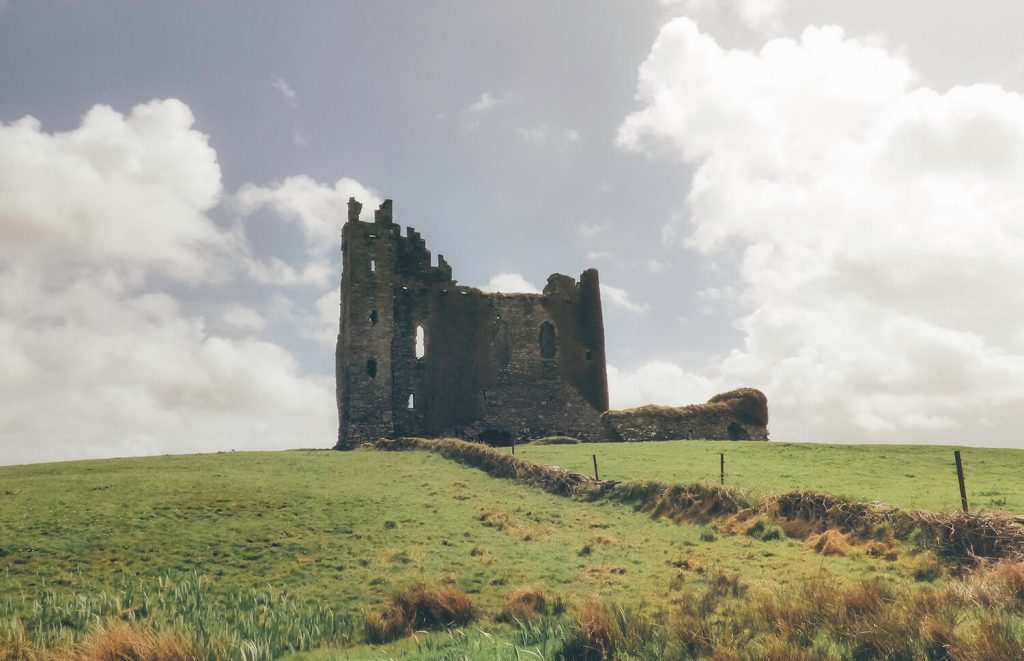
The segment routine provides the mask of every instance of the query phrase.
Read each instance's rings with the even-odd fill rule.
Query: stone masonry
[[[594,268],[583,272],[578,280],[554,273],[541,294],[498,294],[458,285],[442,255],[435,266],[421,236],[410,226],[404,236],[392,217],[392,200],[386,200],[375,213],[373,223],[359,221],[361,204],[351,198],[342,235],[343,264],[340,323],[336,357],[337,401],[339,412],[338,449],[346,449],[383,437],[412,436],[473,438],[499,445],[557,433],[587,440],[607,440],[609,435],[599,416],[609,408],[599,276]]]
[[[742,388],[713,396],[707,403],[678,407],[654,406],[650,405],[633,409],[608,411],[601,417],[613,440],[639,441],[689,439],[744,440],[768,440],[767,424],[768,420],[767,398],[761,391],[751,388]]]

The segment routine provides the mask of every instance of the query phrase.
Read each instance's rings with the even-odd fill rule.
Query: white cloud
[[[480,287],[481,290],[489,292],[516,293],[540,293],[540,289],[530,282],[523,276],[517,273],[501,273],[494,276],[484,285]]]
[[[98,265],[69,274],[42,273],[6,263],[0,270],[0,424],[1,463],[223,449],[261,449],[330,445],[334,427],[334,402],[329,380],[301,374],[291,354],[275,344],[247,338],[234,340],[209,333],[202,317],[186,314],[175,299],[164,293],[141,290],[117,272]]]
[[[736,0],[736,11],[743,22],[753,29],[762,31],[778,29],[782,15],[788,10],[791,0]]]
[[[669,151],[696,167],[687,200],[688,212],[665,231],[707,255],[717,255],[727,242],[744,247],[737,277],[748,312],[737,323],[745,335],[744,345],[731,353],[717,378],[764,384],[772,406],[776,438],[813,436],[819,440],[841,440],[865,433],[892,440],[936,439],[965,440],[979,417],[994,423],[982,433],[989,442],[1019,442],[1011,412],[1024,405],[1024,352],[1013,336],[1024,300],[1024,225],[1024,96],[992,85],[958,86],[942,93],[919,85],[910,63],[873,42],[846,37],[840,27],[807,28],[799,40],[773,39],[756,52],[725,49],[687,18],[676,18],[664,26],[639,74],[638,97],[644,107],[623,120],[617,140],[622,147],[648,153]]]
[[[300,332],[304,336],[314,340],[324,347],[333,350],[336,346],[339,329],[340,311],[340,286],[317,299],[314,308],[314,314],[304,323]]]
[[[643,313],[648,311],[650,306],[646,303],[637,303],[632,300],[628,293],[623,289],[611,286],[603,283],[600,288],[602,301],[605,306],[609,305],[623,309],[633,313]]]
[[[278,77],[271,82],[271,86],[279,93],[286,102],[293,106],[297,106],[297,94],[285,78]]]
[[[544,124],[531,127],[518,127],[515,132],[525,141],[539,147],[558,149],[563,149],[578,141],[580,137],[578,130],[570,128],[562,129],[553,129]]]
[[[173,99],[138,105],[126,117],[106,106],[94,106],[72,132],[49,134],[31,117],[0,126],[0,463],[167,452],[330,446],[337,425],[331,378],[303,373],[291,353],[281,346],[249,337],[234,339],[209,331],[206,319],[155,285],[173,277],[192,286],[216,284],[203,290],[202,299],[225,298],[240,265],[253,256],[241,233],[222,230],[206,215],[221,199],[220,167],[206,136],[193,129],[193,115],[185,104]],[[267,321],[258,311],[227,301],[214,323],[243,331],[258,331]],[[266,198],[292,212],[313,245],[327,234],[313,219],[316,206],[280,202],[306,198],[299,194]]]
[[[516,102],[519,97],[514,91],[509,90],[502,94],[497,96],[488,91],[483,92],[480,97],[467,108],[464,113],[465,117],[465,125],[467,129],[472,130],[478,128],[483,117],[493,112],[496,108]]]
[[[248,261],[249,274],[260,282],[286,284],[312,284],[325,287],[337,276],[329,258],[339,249],[340,227],[346,218],[348,198],[354,197],[363,203],[364,215],[378,206],[381,200],[376,192],[349,178],[339,179],[333,186],[320,183],[305,174],[286,178],[269,186],[243,185],[234,197],[234,207],[243,217],[252,215],[260,209],[269,208],[280,218],[299,227],[304,237],[308,258],[299,269],[278,259]]]
[[[643,264],[644,269],[650,274],[655,275],[664,272],[668,266],[667,262],[655,259],[648,259]]]
[[[220,322],[225,326],[231,329],[242,331],[259,331],[265,328],[267,322],[263,315],[254,309],[237,303],[231,303],[220,313]]]
[[[674,12],[685,11],[690,17],[703,19],[715,17],[723,13],[734,14],[742,23],[755,32],[766,34],[778,31],[782,26],[782,18],[789,10],[793,0],[660,0],[661,4]]]
[[[704,402],[716,393],[714,385],[707,377],[687,372],[677,365],[663,361],[649,361],[631,372],[623,372],[611,364],[607,365],[610,405],[612,409],[630,408],[653,403],[670,406],[680,406],[700,402]]]
[[[577,226],[577,231],[580,236],[586,239],[589,239],[605,233],[612,227],[610,221],[605,220],[605,221],[590,223],[585,222],[581,223]]]
[[[205,215],[218,202],[221,191],[220,167],[206,135],[193,129],[194,118],[188,106],[173,98],[136,105],[126,117],[105,105],[96,105],[83,117],[80,127],[65,133],[44,133],[38,120],[28,116],[6,125],[0,122],[0,259],[24,261],[81,260],[101,259],[158,269],[174,277],[195,280],[216,276],[218,261],[211,258],[234,252],[233,239]]]

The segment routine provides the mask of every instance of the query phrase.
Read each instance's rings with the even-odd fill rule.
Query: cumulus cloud
[[[782,26],[782,18],[790,8],[791,0],[708,0],[660,0],[661,4],[673,11],[684,11],[693,17],[709,17],[726,12],[734,14],[745,26],[759,33],[769,33],[778,31]]]
[[[484,285],[480,287],[481,290],[491,292],[514,293],[540,293],[540,289],[530,282],[523,276],[517,273],[501,273],[495,275]]]
[[[266,326],[267,322],[264,316],[254,309],[237,303],[230,303],[220,314],[220,320],[223,325],[231,329],[242,331],[260,331]]]
[[[993,85],[970,85],[939,91],[922,86],[909,62],[873,41],[847,37],[839,27],[808,27],[798,39],[773,39],[756,52],[724,48],[688,18],[675,18],[663,27],[639,73],[638,98],[643,107],[622,121],[617,144],[647,154],[670,152],[695,167],[686,202],[688,212],[670,225],[665,234],[713,258],[731,243],[744,249],[736,276],[747,312],[736,321],[746,340],[727,357],[717,378],[763,385],[773,403],[776,438],[812,436],[822,441],[869,437],[899,440],[967,439],[980,418],[991,424],[981,433],[988,442],[1014,442],[1018,425],[999,423],[1024,404],[1024,351],[1012,337],[1024,299],[1024,188],[1024,96]]]
[[[172,98],[135,106],[126,116],[104,105],[91,108],[77,128],[65,133],[47,133],[31,116],[0,127],[0,458],[3,463],[151,453],[330,445],[336,425],[331,377],[304,373],[289,350],[257,337],[267,320],[258,310],[229,301],[211,316],[215,326],[246,335],[235,339],[210,331],[205,316],[191,311],[165,288],[168,282],[203,289],[202,298],[215,302],[231,295],[228,288],[251,253],[242,233],[221,228],[206,214],[221,200],[220,167],[206,136],[193,128],[194,116],[186,105]],[[251,204],[280,205],[314,246],[328,234],[314,220],[316,204],[298,204],[307,196],[270,193]],[[362,187],[347,184],[330,189],[344,194]]]
[[[314,314],[306,319],[301,325],[300,332],[303,336],[315,341],[324,347],[333,350],[336,346],[339,329],[340,309],[340,286],[318,298],[314,307]]]
[[[633,300],[626,290],[605,284],[601,284],[601,293],[602,303],[606,306],[611,306],[626,310],[632,313],[644,313],[648,311],[650,307],[648,303],[638,303]]]
[[[301,374],[291,354],[279,346],[254,339],[231,340],[208,333],[202,318],[188,315],[172,297],[161,293],[136,291],[115,272],[100,270],[75,274],[73,281],[41,276],[16,266],[0,270],[0,366],[0,389],[5,404],[0,408],[0,436],[4,463],[74,458],[233,449],[263,449],[330,444],[334,404],[329,382]]]
[[[193,280],[214,277],[218,260],[212,258],[233,252],[233,239],[205,215],[218,203],[221,192],[221,174],[214,150],[209,146],[207,136],[193,128],[194,118],[188,106],[172,98],[135,106],[126,117],[108,106],[97,105],[85,114],[79,127],[67,133],[45,133],[37,119],[28,116],[8,124],[0,123],[0,259],[38,261],[107,259],[162,271],[174,277]]]
[[[631,371],[623,371],[610,364],[607,366],[610,406],[614,408],[630,408],[655,403],[672,406],[679,406],[705,401],[715,394],[715,384],[705,376],[687,372],[677,365],[663,361],[650,361]]]
[[[743,22],[750,27],[757,30],[771,30],[779,27],[781,17],[789,8],[790,0],[736,0],[736,11]]]
[[[234,196],[234,208],[244,219],[262,209],[269,209],[278,217],[293,224],[300,229],[305,242],[307,257],[299,268],[277,259],[247,261],[250,275],[260,281],[284,284],[313,284],[324,287],[337,275],[330,258],[338,249],[341,225],[346,217],[348,198],[354,197],[364,204],[364,215],[382,201],[376,192],[349,178],[341,178],[332,185],[320,183],[305,174],[286,178],[269,186],[244,184]]]

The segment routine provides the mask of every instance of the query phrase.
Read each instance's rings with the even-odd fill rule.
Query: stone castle
[[[343,261],[340,321],[336,358],[337,400],[339,415],[338,449],[347,449],[385,437],[412,436],[469,438],[499,445],[557,434],[588,440],[651,440],[669,438],[722,438],[767,439],[767,403],[762,393],[748,388],[717,396],[707,404],[679,408],[647,407],[625,411],[608,411],[608,394],[599,278],[596,269],[585,270],[578,280],[561,274],[551,274],[541,295],[490,293],[457,284],[441,254],[434,265],[422,237],[410,226],[404,235],[393,219],[391,199],[375,210],[373,223],[359,221],[362,204],[350,198],[342,238]]]

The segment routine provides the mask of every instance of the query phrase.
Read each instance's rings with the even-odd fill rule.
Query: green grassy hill
[[[954,572],[928,552],[888,538],[874,550],[855,541],[790,538],[770,524],[733,519],[702,526],[656,520],[623,504],[569,500],[511,480],[494,478],[431,453],[363,450],[236,453],[76,462],[0,468],[0,659],[13,658],[17,638],[53,646],[76,639],[112,618],[180,631],[201,642],[212,658],[277,658],[297,650],[315,650],[294,658],[556,658],[580,637],[592,642],[596,634],[581,623],[607,619],[620,658],[650,658],[667,653],[695,659],[727,646],[748,649],[755,659],[769,648],[752,623],[740,625],[744,600],[782,600],[822,588],[835,595],[870,578],[890,591],[939,590]],[[385,609],[392,591],[418,583],[462,590],[477,607],[473,625],[372,645],[366,643],[365,617]],[[594,451],[607,477],[618,479],[643,476],[687,482],[708,473],[694,461],[696,443],[519,447],[521,456],[583,469]],[[824,457],[793,446],[729,444],[730,480],[746,480],[755,488],[860,484],[844,462],[826,463]],[[567,609],[530,622],[499,622],[512,592],[529,585]],[[899,471],[938,481],[949,466],[928,467],[947,450],[925,449],[903,460],[903,448],[890,450]],[[853,658],[855,644],[820,632],[808,639],[825,658]],[[1007,614],[1011,645],[1024,640],[1024,620],[1018,602]],[[1021,452],[986,451],[985,460],[1005,466],[1020,461]],[[772,482],[750,467],[790,466],[784,482]],[[961,613],[959,626],[976,638],[987,609],[975,617]],[[998,497],[1021,503],[1020,481],[1003,485]],[[676,624],[681,616],[708,627],[706,636]],[[700,447],[705,459],[717,457],[715,446]],[[838,447],[859,459],[865,449]],[[700,603],[701,613],[678,613]]]
[[[953,454],[953,450],[961,450],[970,507],[1024,513],[1024,450],[918,445],[838,445],[803,443],[700,441],[517,446],[518,457],[592,475],[592,453],[597,455],[601,479],[618,480],[652,479],[675,484],[704,482],[718,483],[720,476],[719,453],[725,453],[726,484],[738,487],[754,497],[788,491],[820,491],[863,501],[882,501],[901,508],[940,511],[959,509],[961,505]]]

